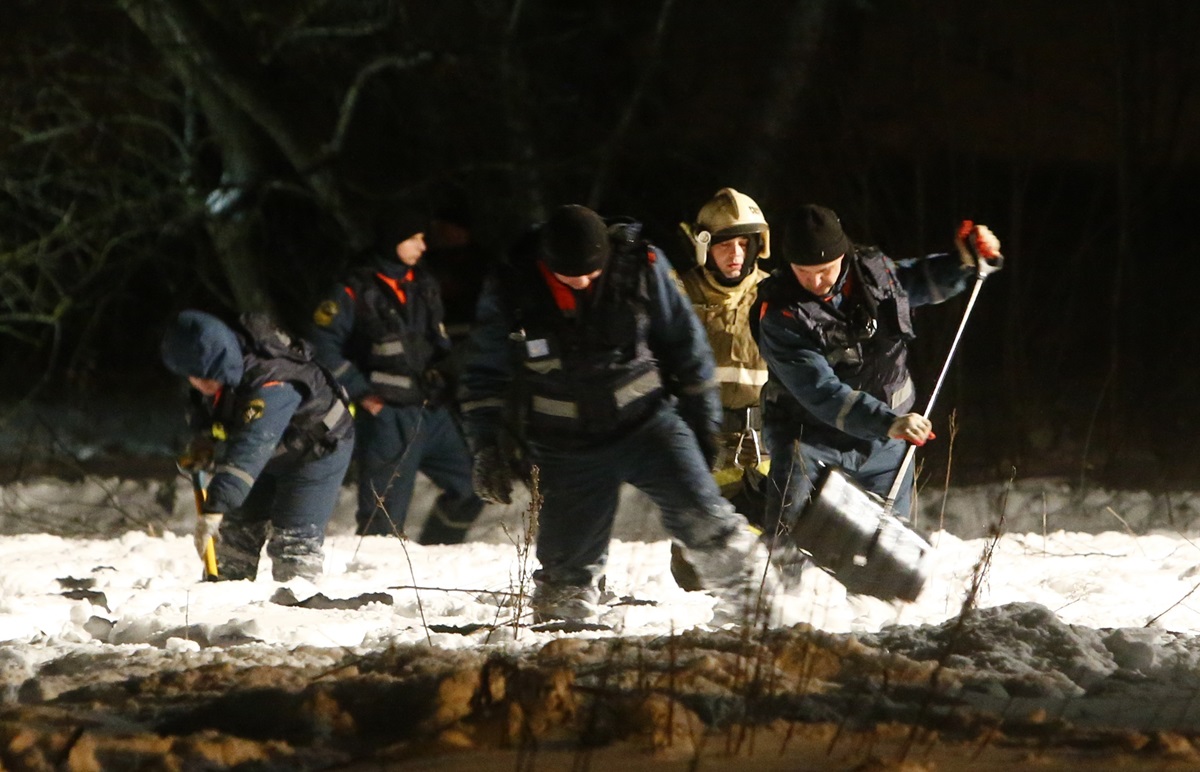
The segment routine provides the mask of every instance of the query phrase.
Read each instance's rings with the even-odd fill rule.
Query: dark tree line
[[[191,304],[220,311],[269,307],[294,326],[303,324],[316,297],[370,240],[372,219],[400,207],[468,210],[477,240],[493,253],[553,204],[570,201],[637,217],[668,251],[680,251],[675,230],[716,188],[731,184],[753,195],[766,208],[778,252],[786,249],[786,213],[813,200],[839,210],[850,234],[899,256],[944,249],[960,216],[988,222],[1004,239],[1010,265],[988,288],[938,410],[958,409],[961,463],[994,475],[1014,466],[1088,476],[1143,470],[1176,481],[1194,469],[1200,417],[1192,404],[1190,352],[1199,334],[1187,285],[1191,180],[1199,160],[1200,5],[1167,0],[1094,2],[808,1],[624,0],[572,3],[543,0],[316,0],[277,4],[234,0],[8,0],[0,10],[0,102],[7,119],[0,133],[0,338],[9,396],[100,389],[154,372],[157,328],[172,310]],[[930,386],[962,308],[923,313],[915,358]]]

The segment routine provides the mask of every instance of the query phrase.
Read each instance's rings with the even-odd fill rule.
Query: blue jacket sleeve
[[[241,403],[250,406],[261,400],[261,407],[252,415],[247,411],[247,420],[237,427],[227,427],[228,436],[223,459],[216,467],[209,485],[204,510],[213,513],[228,513],[242,504],[262,470],[271,459],[301,401],[301,394],[289,383],[273,382],[264,385]]]
[[[668,386],[679,398],[697,403],[715,432],[720,430],[722,412],[719,390],[715,375],[715,359],[706,333],[690,303],[680,291],[667,259],[661,251],[655,248],[649,280],[650,310],[649,346],[658,360],[661,371]]]
[[[498,278],[493,274],[486,280],[477,303],[476,321],[469,334],[463,372],[460,378],[459,399],[464,431],[473,449],[494,445],[497,441],[505,407],[514,376],[514,365],[511,348],[514,344],[509,338],[512,322],[504,304]]]
[[[969,286],[975,275],[974,269],[963,264],[956,254],[940,253],[926,256],[895,261],[888,260],[900,284],[907,293],[911,307],[940,303],[960,293]]]
[[[795,323],[791,323],[782,309],[769,306],[760,323],[759,347],[771,371],[802,406],[820,420],[856,438],[871,441],[885,438],[896,415],[886,404],[865,392],[854,390],[839,379],[819,349],[816,341]]]
[[[314,316],[314,323],[310,331],[309,340],[313,344],[315,360],[333,373],[338,382],[344,387],[352,400],[358,400],[373,391],[365,374],[351,361],[346,357],[346,348],[355,323],[355,302],[348,285],[338,285],[321,304]]]

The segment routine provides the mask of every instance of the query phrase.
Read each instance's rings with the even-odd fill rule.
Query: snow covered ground
[[[10,689],[54,658],[138,651],[143,659],[158,651],[164,665],[200,652],[212,658],[235,648],[242,659],[256,651],[273,662],[297,647],[337,647],[354,652],[414,641],[450,648],[490,646],[535,647],[562,635],[666,635],[709,623],[713,599],[677,589],[668,572],[668,545],[651,507],[635,490],[625,493],[607,578],[617,599],[602,617],[615,632],[538,632],[514,624],[514,595],[528,586],[534,558],[522,549],[522,506],[489,508],[462,547],[425,547],[391,538],[352,535],[352,492],[346,488],[328,539],[325,575],[316,582],[273,583],[266,557],[257,582],[202,583],[189,532],[192,498],[184,482],[90,478],[74,483],[44,477],[0,488],[0,640],[4,648],[3,677]],[[937,530],[929,581],[916,603],[904,604],[846,595],[841,585],[820,571],[808,572],[800,589],[786,598],[779,624],[807,623],[831,633],[856,633],[898,651],[923,647],[931,629],[957,617],[989,538],[978,535],[1005,510],[1009,532],[999,539],[977,601],[981,609],[1009,608],[989,613],[996,631],[975,641],[975,659],[1003,672],[1029,670],[1028,659],[1036,654],[1043,677],[1073,679],[1084,662],[1093,671],[1179,667],[1195,658],[1190,637],[1200,630],[1200,543],[1164,519],[1168,510],[1177,523],[1188,523],[1199,501],[1179,493],[1171,497],[1098,491],[1079,497],[1061,482],[1043,480],[956,490],[923,498],[921,519],[932,524],[943,518],[970,539]],[[1085,627],[1072,634],[1079,644],[1038,653],[1036,638],[1071,626]],[[1105,638],[1096,630],[1124,628],[1099,655],[1089,641]],[[1033,643],[1013,647],[1014,630],[1032,624]],[[1030,608],[1025,603],[1046,609],[1031,624],[1014,620]],[[433,496],[429,486],[422,486],[416,509]]]
[[[216,662],[283,664],[368,652],[406,643],[429,643],[448,649],[493,647],[532,651],[559,637],[664,636],[709,624],[713,602],[709,595],[679,591],[669,575],[667,541],[650,504],[633,490],[626,490],[616,527],[607,578],[616,599],[602,616],[613,631],[539,632],[517,623],[528,618],[518,600],[536,563],[524,543],[523,504],[488,508],[462,547],[425,547],[391,538],[353,536],[353,491],[346,487],[330,530],[324,576],[316,582],[274,583],[265,557],[258,582],[202,583],[190,536],[193,502],[186,480],[169,478],[169,459],[161,476],[130,478],[91,476],[76,480],[27,476],[0,489],[0,701],[50,699],[58,691],[46,674],[93,678],[99,670],[163,670]],[[1078,489],[1062,480],[1036,479],[921,493],[918,522],[933,532],[929,580],[915,604],[891,603],[848,595],[836,581],[816,570],[784,602],[778,625],[806,623],[918,661],[943,661],[956,668],[970,703],[1008,715],[1022,698],[1071,720],[1200,731],[1200,580],[1200,494]],[[69,450],[78,458],[113,451],[99,439],[91,446],[77,442],[82,431],[111,437],[112,428],[79,421]],[[157,419],[130,425],[139,450],[165,455]],[[991,561],[971,614],[958,621],[980,559],[992,547]],[[435,492],[422,482],[408,526],[415,534]],[[29,436],[0,436],[0,444],[10,447]],[[999,522],[1004,534],[995,542],[987,534]]]

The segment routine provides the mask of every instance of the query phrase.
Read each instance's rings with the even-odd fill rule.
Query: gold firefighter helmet
[[[770,256],[769,227],[761,209],[752,198],[728,186],[720,190],[702,207],[696,219],[695,225],[681,224],[683,230],[694,247],[697,262],[702,265],[706,262],[708,250],[712,244],[738,236],[760,234],[760,249],[756,259],[764,259]]]

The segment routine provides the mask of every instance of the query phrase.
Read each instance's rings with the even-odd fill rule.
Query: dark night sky
[[[818,202],[838,210],[851,236],[900,257],[944,249],[960,217],[989,223],[1004,241],[1009,266],[987,286],[938,410],[961,413],[963,464],[987,475],[1008,474],[1012,467],[1066,474],[1143,475],[1146,483],[1184,484],[1200,470],[1192,439],[1200,430],[1192,385],[1198,368],[1189,355],[1200,343],[1190,284],[1196,171],[1200,163],[1200,2],[1063,0],[881,0],[877,2],[674,2],[664,22],[659,2],[528,3],[511,38],[505,3],[346,3],[326,11],[385,21],[367,38],[288,36],[278,7],[210,0],[180,5],[218,11],[208,19],[233,62],[266,72],[291,121],[328,138],[352,77],[373,57],[405,56],[420,64],[366,81],[341,153],[328,164],[351,198],[428,206],[450,191],[472,212],[481,245],[496,252],[546,204],[591,201],[604,213],[634,215],[669,252],[681,247],[674,227],[718,188],[731,184],[755,196],[767,212],[777,253],[787,249],[787,216],[799,203]],[[84,390],[154,374],[157,327],[179,305],[227,306],[231,288],[194,208],[230,160],[209,132],[215,124],[151,40],[112,3],[16,0],[0,11],[0,104],[12,107],[12,126],[44,130],[80,117],[54,105],[82,105],[90,114],[50,166],[16,129],[0,135],[0,160],[11,183],[0,202],[0,249],[43,243],[68,207],[79,224],[117,201],[138,205],[88,236],[91,249],[39,257],[40,268],[74,297],[54,350],[52,336],[35,331],[27,344],[7,345],[3,362],[39,378],[51,349],[59,356],[53,383]],[[350,256],[345,235],[305,188],[308,184],[277,146],[263,153],[253,251],[284,313],[297,320]],[[915,356],[919,384],[932,383],[962,307],[956,302],[920,314]],[[168,143],[144,127],[156,120],[179,137]],[[24,303],[9,281],[0,295],[12,309]],[[317,18],[310,29],[337,29],[343,17]],[[59,175],[58,185],[29,182],[48,169]],[[30,285],[37,269],[5,267]],[[174,168],[182,148],[191,154],[185,176]],[[152,122],[121,121],[122,112],[138,112]]]

